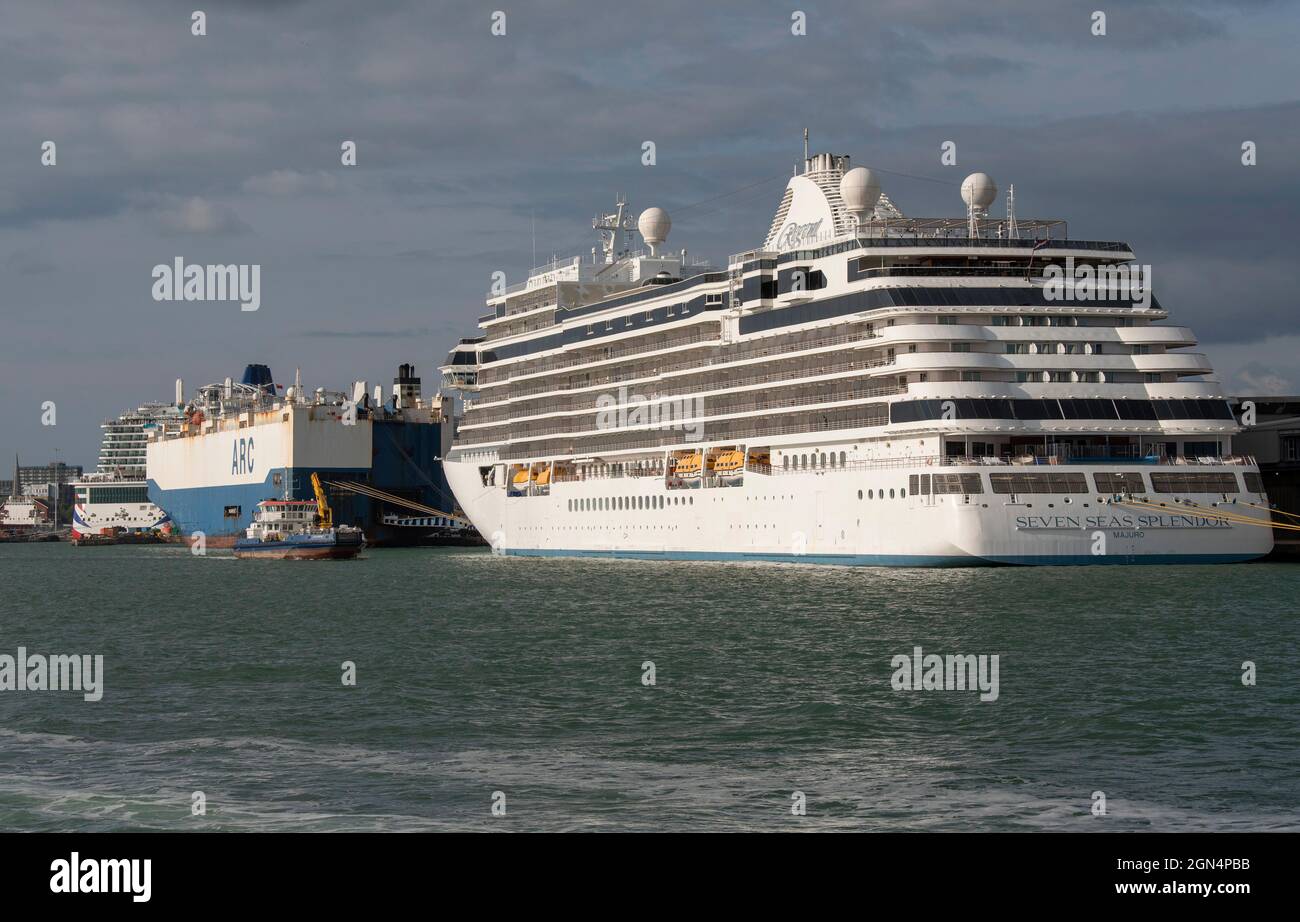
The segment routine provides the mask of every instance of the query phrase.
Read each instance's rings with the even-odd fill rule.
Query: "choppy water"
[[[354,562],[247,561],[171,548],[0,545],[0,653],[103,653],[104,700],[90,704],[74,693],[0,691],[0,829],[418,830],[423,829],[1300,829],[1300,650],[1297,643],[1299,566],[886,570],[731,564],[505,559],[476,551],[377,550]],[[1000,699],[982,704],[977,692],[897,692],[891,686],[891,657],[918,646],[935,653],[1000,654]],[[1258,686],[1241,685],[1242,661],[1257,663]],[[1107,794],[1107,817],[1088,812],[1096,789]],[[807,795],[807,817],[790,815],[794,790]],[[190,816],[193,791],[205,792],[207,816]],[[357,687],[340,682],[344,660],[357,663]],[[506,816],[491,816],[493,791],[505,792]],[[655,663],[656,686],[641,684],[644,661]]]

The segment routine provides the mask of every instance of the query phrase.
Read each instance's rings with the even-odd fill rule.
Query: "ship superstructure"
[[[1272,546],[1266,500],[1254,460],[1232,453],[1237,424],[1192,331],[1172,324],[1124,241],[1072,239],[1063,220],[1017,220],[1009,195],[1005,217],[989,216],[998,191],[987,174],[972,174],[962,186],[964,216],[911,219],[881,191],[878,175],[838,155],[816,154],[790,179],[761,248],[739,253],[718,270],[664,250],[671,223],[662,208],[643,211],[637,226],[649,251],[633,252],[606,241],[601,253],[536,269],[523,284],[491,294],[478,336],[455,347],[443,369],[445,383],[469,395],[446,469],[457,500],[481,533],[501,552],[901,565],[1010,563],[1223,562],[1258,558]],[[624,229],[621,202],[613,235]]]

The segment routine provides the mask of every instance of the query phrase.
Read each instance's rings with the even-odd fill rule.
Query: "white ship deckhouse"
[[[624,205],[593,222],[603,239],[592,255],[540,266],[525,282],[491,295],[478,335],[457,345],[443,370],[446,383],[466,394],[466,412],[444,467],[459,504],[497,551],[522,555],[593,555],[680,559],[745,559],[856,565],[1198,563],[1252,560],[1272,549],[1267,503],[1254,460],[1232,452],[1237,423],[1191,331],[1173,324],[1123,241],[1071,239],[1064,220],[1017,220],[1009,201],[1001,218],[989,215],[1000,194],[991,178],[978,172],[962,183],[964,213],[952,218],[907,218],[881,190],[877,175],[839,155],[816,154],[791,178],[761,249],[740,253],[718,269],[666,248],[672,221],[661,208],[647,209],[636,224],[646,249],[633,250]]]

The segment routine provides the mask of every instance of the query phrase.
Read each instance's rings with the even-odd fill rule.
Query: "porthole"
[[[891,488],[889,492],[889,495],[891,499],[895,497],[895,489]]]
[[[857,496],[859,500],[863,500],[863,493],[862,489],[857,491]]]
[[[874,499],[874,490],[869,490],[868,493],[868,499]]]

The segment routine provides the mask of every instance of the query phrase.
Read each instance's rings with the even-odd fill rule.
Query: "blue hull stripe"
[[[653,551],[526,549],[508,549],[505,555],[525,557],[583,557],[656,560],[709,561],[758,561],[803,564],[879,567],[964,567],[998,565],[1111,565],[1144,564],[1215,564],[1247,562],[1263,556],[1258,554],[1174,554],[1098,556],[1086,555],[1038,555],[978,557],[970,556],[908,555],[811,554],[803,555],[738,552]]]
[[[285,482],[291,484],[289,499],[305,500],[314,498],[309,477],[314,470],[327,479],[331,477],[362,479],[369,472],[361,469],[322,468],[279,468],[269,471],[263,483],[222,485],[179,489],[163,489],[152,479],[148,480],[149,500],[166,511],[183,534],[201,531],[208,536],[242,536],[249,524],[256,506],[261,500],[285,498]],[[239,517],[226,518],[223,513],[227,506],[239,506]],[[282,485],[274,485],[272,476],[277,473],[283,474]]]

